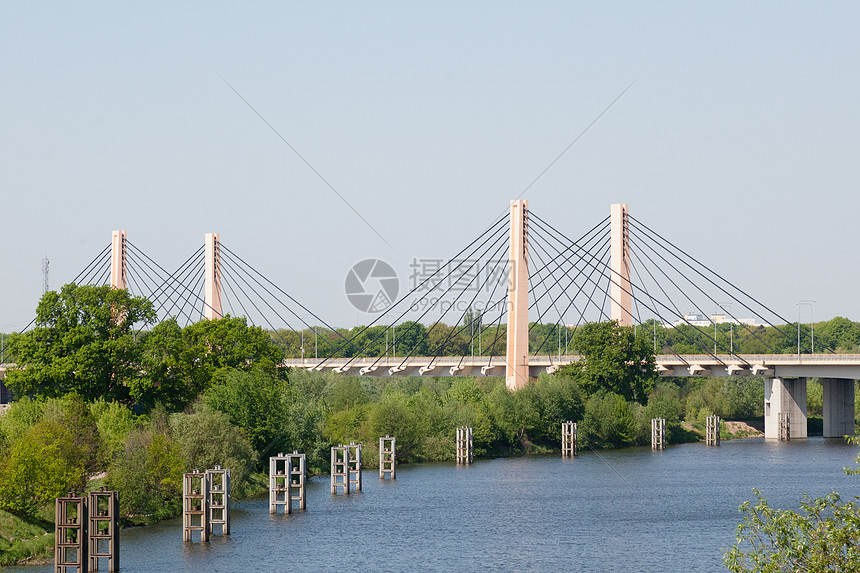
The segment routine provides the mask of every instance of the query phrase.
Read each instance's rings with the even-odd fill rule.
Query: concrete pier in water
[[[577,429],[577,423],[570,421],[562,422],[562,440],[561,449],[563,458],[572,457],[576,457],[578,454]]]
[[[666,430],[666,420],[663,418],[655,418],[651,420],[651,444],[652,450],[665,450],[667,445]]]
[[[473,453],[473,429],[470,427],[457,427],[456,444],[456,463],[459,465],[467,465],[473,463],[474,456]]]
[[[387,477],[391,479],[396,479],[396,473],[395,466],[396,462],[396,438],[387,435],[379,438],[379,476],[381,480]]]

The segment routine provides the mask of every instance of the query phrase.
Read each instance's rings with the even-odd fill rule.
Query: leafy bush
[[[231,486],[236,496],[242,496],[249,475],[256,462],[256,454],[251,444],[240,429],[232,425],[227,414],[212,409],[198,401],[191,412],[170,415],[170,426],[174,440],[180,449],[185,470],[214,468],[217,465],[231,470]]]
[[[8,444],[12,443],[25,433],[26,431],[43,417],[46,404],[44,400],[35,400],[25,396],[13,403],[9,409],[0,418],[0,435]]]
[[[138,419],[127,406],[117,402],[107,402],[100,399],[89,405],[90,411],[95,420],[96,427],[103,443],[106,447],[106,455],[110,460],[121,451],[128,435],[138,425]]]
[[[628,402],[621,395],[610,393],[592,396],[586,401],[584,417],[578,429],[579,436],[586,442],[598,447],[621,447],[633,445],[637,442],[638,429],[633,410]]]
[[[95,420],[87,404],[77,396],[70,394],[60,399],[48,399],[42,421],[50,420],[65,428],[71,434],[72,444],[64,449],[63,455],[70,459],[70,464],[84,468],[84,475],[79,483],[73,485],[78,489],[82,490],[86,484],[86,478],[104,470],[106,466],[107,458],[104,446]]]
[[[407,397],[401,392],[385,394],[380,402],[373,404],[368,417],[371,436],[395,436],[397,441],[397,459],[402,462],[416,461],[420,459],[420,441],[423,435],[422,429],[419,425],[419,418],[407,404]]]
[[[147,523],[167,506],[174,505],[181,499],[182,477],[184,466],[180,447],[170,436],[162,416],[145,426],[135,428],[129,433],[121,451],[113,461],[109,469],[107,483],[109,488],[118,491],[120,502],[120,512],[124,519],[133,523]]]

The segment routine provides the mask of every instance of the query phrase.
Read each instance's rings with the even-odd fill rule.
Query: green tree
[[[274,448],[287,451],[290,445],[283,439],[289,422],[289,409],[285,399],[285,385],[283,381],[261,370],[246,372],[230,368],[218,370],[213,378],[213,383],[203,396],[204,402],[213,409],[225,413],[232,424],[242,429],[254,448],[263,455]]]
[[[87,400],[103,399],[130,401],[129,384],[142,375],[133,328],[135,324],[152,324],[157,317],[150,302],[143,298],[132,296],[128,291],[107,286],[78,286],[72,283],[63,286],[60,292],[50,291],[44,294],[37,307],[35,329],[11,337],[10,344],[18,358],[17,367],[7,373],[7,385],[21,395],[41,394],[48,396],[62,396],[73,391]]]
[[[150,407],[160,401],[172,411],[179,411],[186,407],[208,388],[216,371],[222,368],[232,368],[244,371],[256,369],[275,375],[284,353],[267,332],[258,327],[248,326],[245,318],[226,317],[216,320],[205,320],[180,328],[174,319],[161,322],[141,341],[143,370],[145,374],[139,381],[134,393],[137,400]]]
[[[648,396],[653,389],[658,377],[653,349],[644,338],[636,338],[633,327],[620,327],[616,320],[607,322],[589,323],[578,329],[573,341],[574,346],[581,354],[580,360],[560,368],[557,374],[573,377],[586,397],[599,392],[610,392],[620,395],[626,400],[647,404]]]
[[[396,336],[396,350],[398,356],[404,356],[408,355],[417,356],[426,356],[429,351],[426,328],[423,324],[415,321],[406,321],[396,327],[396,330],[393,336]],[[394,339],[392,336],[392,344]]]
[[[43,419],[32,426],[15,442],[0,462],[0,509],[24,516],[34,516],[40,507],[75,487],[79,488],[85,480],[86,472],[79,459],[68,453],[76,450],[75,438],[70,429],[53,419]]]

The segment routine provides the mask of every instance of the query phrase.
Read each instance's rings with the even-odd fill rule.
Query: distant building
[[[702,327],[709,326],[713,324],[706,315],[698,314],[691,313],[684,315],[683,319],[677,320],[672,326],[678,326],[682,325],[687,324],[694,326]]]
[[[742,324],[752,326],[760,326],[754,318],[733,318],[725,314],[714,314],[709,317],[705,315],[692,313],[684,315],[684,319],[679,319],[673,323],[673,326],[679,326],[685,324],[689,324],[693,326],[702,327],[712,326],[715,324],[723,324],[725,323],[738,325]]]

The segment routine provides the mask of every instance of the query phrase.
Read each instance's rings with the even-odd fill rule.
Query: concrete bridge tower
[[[630,274],[630,265],[628,214],[628,204],[611,204],[611,219],[610,282],[610,289],[611,307],[610,316],[612,320],[617,320],[620,326],[632,326],[633,322]]]
[[[204,299],[204,315],[206,319],[210,320],[222,318],[221,277],[220,242],[219,233],[207,233],[205,236],[205,276]]]
[[[126,231],[117,230],[112,232],[111,253],[111,265],[110,284],[111,288],[126,290],[126,284],[127,271],[126,260]]]
[[[517,390],[525,386],[529,380],[529,365],[528,314],[529,298],[528,241],[527,218],[528,204],[527,200],[516,200],[511,202],[510,212],[508,320],[507,331],[506,366],[506,384],[508,389]]]

